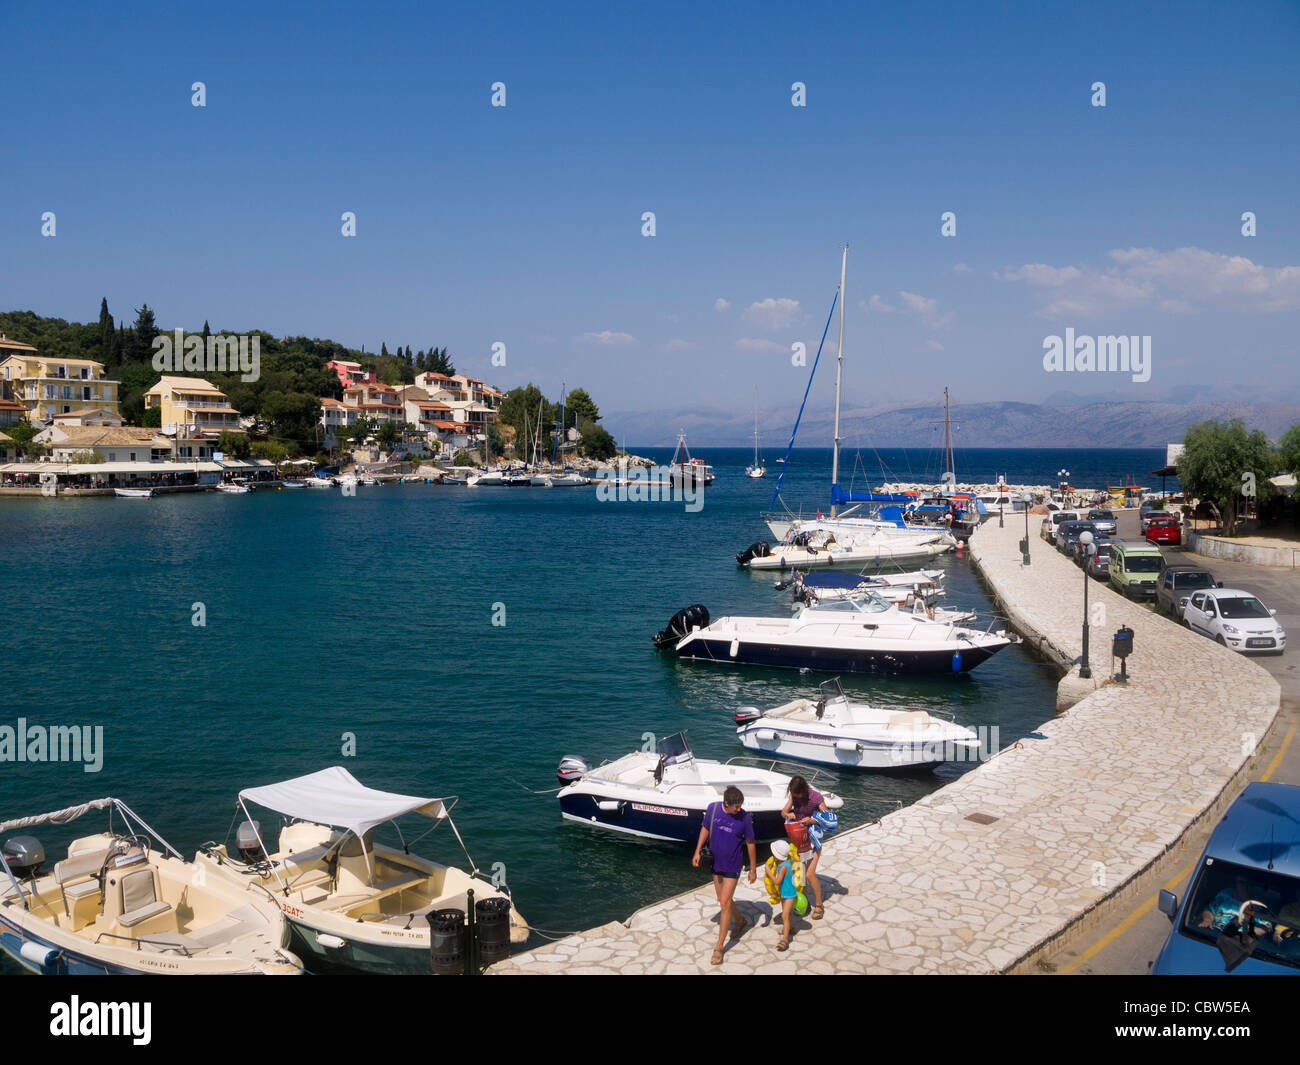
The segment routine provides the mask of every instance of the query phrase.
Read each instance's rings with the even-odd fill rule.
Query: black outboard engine
[[[653,640],[656,648],[663,649],[673,646],[697,627],[704,628],[710,624],[710,616],[706,607],[701,604],[693,604],[675,613],[665,628],[654,635]]]
[[[770,545],[766,542],[759,541],[752,544],[747,548],[735,556],[738,565],[744,566],[754,558],[766,557],[770,552]]]
[[[254,821],[244,821],[238,827],[236,834],[235,848],[237,857],[247,865],[253,865],[265,860],[266,856],[258,837],[260,830],[260,822]]]
[[[566,755],[562,759],[557,769],[557,777],[562,784],[570,784],[580,779],[590,771],[591,767],[586,760],[578,756]]]
[[[34,878],[46,859],[44,848],[39,840],[31,836],[19,836],[11,838],[5,842],[0,856],[16,879]]]

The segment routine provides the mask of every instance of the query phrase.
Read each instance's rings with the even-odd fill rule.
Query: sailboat
[[[839,485],[841,386],[843,360],[844,292],[848,245],[843,250],[840,285],[836,298],[840,309],[836,380],[830,516],[801,521],[786,515],[773,517],[767,524],[780,542],[772,546],[760,541],[736,556],[738,564],[753,569],[780,569],[827,565],[869,563],[876,565],[929,558],[955,548],[956,540],[944,527],[920,528],[908,525],[900,508],[893,508],[874,517],[848,517],[856,507],[840,515],[840,504],[884,503],[905,504],[916,502],[913,496],[845,491]],[[780,478],[772,502],[780,496]]]
[[[754,439],[754,463],[746,469],[746,476],[755,479],[760,479],[764,477],[766,472],[765,467],[761,462],[758,450],[758,424],[757,389],[755,389],[755,416]]]

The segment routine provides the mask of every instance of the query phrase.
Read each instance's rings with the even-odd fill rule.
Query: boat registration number
[[[635,811],[674,816],[688,817],[690,812],[686,810],[646,804],[632,803],[632,807]]]

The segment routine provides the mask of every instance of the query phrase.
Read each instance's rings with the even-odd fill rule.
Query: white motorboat
[[[291,480],[284,480],[282,483],[282,487],[286,489],[303,489],[307,487],[306,482]]]
[[[69,808],[3,822],[0,833],[46,825],[62,826],[94,810],[108,810],[109,831],[73,839],[65,857],[44,873],[45,849],[38,839],[27,835],[12,837],[4,843],[0,889],[0,948],[31,972],[49,975],[150,974],[246,974],[295,975],[303,972],[299,959],[286,949],[288,926],[278,907],[263,893],[256,897],[224,882],[208,880],[118,798],[99,798]]]
[[[195,858],[212,876],[239,886],[255,898],[271,892],[289,920],[293,944],[310,967],[381,973],[428,973],[430,965],[431,931],[427,916],[446,910],[468,911],[468,892],[474,892],[476,911],[489,911],[498,924],[508,915],[509,941],[522,944],[529,932],[505,890],[478,876],[470,858],[470,873],[414,856],[407,851],[374,842],[376,827],[411,813],[449,824],[458,841],[460,837],[449,817],[456,798],[426,798],[367,789],[342,767],[332,767],[296,779],[241,791],[237,802],[246,819],[237,832],[235,854],[225,844],[207,843]],[[286,817],[274,851],[267,847],[258,822],[248,813],[247,802],[273,811]],[[510,943],[499,944],[508,955]]]
[[[735,713],[738,740],[748,749],[783,758],[841,767],[881,770],[901,770],[931,767],[947,761],[971,761],[980,757],[980,739],[975,731],[925,711],[899,711],[876,708],[849,700],[838,679],[822,682],[818,700],[797,699],[766,711],[747,706]]]
[[[767,769],[695,758],[683,732],[659,740],[654,751],[638,751],[592,769],[581,757],[565,756],[557,773],[566,786],[557,793],[563,818],[627,834],[661,840],[694,842],[698,837],[703,815],[711,803],[720,802],[727,787],[735,785],[744,795],[744,809],[752,815],[756,839],[784,838],[784,819],[780,813],[788,799],[789,776]],[[844,802],[838,795],[822,790],[828,808],[839,809]]]
[[[894,604],[909,607],[918,601],[928,604],[945,595],[943,584],[945,570],[916,570],[905,572],[879,573],[873,575],[839,571],[797,572],[790,579],[776,582],[777,590],[792,589],[794,599],[810,605],[842,599],[855,598],[865,591],[873,591]]]
[[[154,491],[150,488],[139,489],[125,488],[114,488],[115,497],[123,498],[144,499],[151,499]]]
[[[973,669],[1013,641],[1004,631],[980,631],[901,610],[870,590],[858,598],[799,608],[791,618],[725,617],[710,623],[708,611],[701,606],[685,608],[654,639],[658,647],[674,646],[680,657],[726,664],[740,664],[817,670],[840,673],[959,673]]]
[[[833,528],[820,526],[798,533],[789,540],[772,545],[760,541],[736,556],[738,565],[754,570],[779,570],[826,566],[847,566],[878,565],[928,559],[950,551],[956,546],[956,539],[943,529],[908,530],[905,536],[870,528]]]
[[[685,433],[679,433],[677,446],[667,472],[668,478],[671,484],[684,488],[696,485],[710,485],[715,481],[714,469],[700,459],[691,457],[685,441]]]
[[[226,494],[249,494],[249,488],[245,485],[240,484],[233,482],[224,482],[216,485],[216,491]]]
[[[323,477],[310,477],[305,482],[308,488],[317,489],[331,489],[333,485],[331,481]]]

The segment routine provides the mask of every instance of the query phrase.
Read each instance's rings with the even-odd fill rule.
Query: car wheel
[[[1222,646],[1226,646],[1226,642],[1221,634],[1214,636],[1217,643]]]

